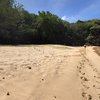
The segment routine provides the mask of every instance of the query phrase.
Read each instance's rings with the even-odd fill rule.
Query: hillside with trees
[[[80,46],[85,44],[94,45],[100,45],[100,19],[96,19],[85,21],[78,20],[76,23],[70,23],[61,19],[61,18],[56,15],[51,13],[48,11],[37,12],[39,13],[37,14],[30,13],[24,9],[22,5],[18,4],[13,0],[0,0],[0,44],[59,44],[75,46]]]

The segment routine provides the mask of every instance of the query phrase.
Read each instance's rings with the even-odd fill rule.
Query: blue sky
[[[32,13],[36,13],[37,15],[38,11],[50,11],[50,12],[55,14],[57,15],[64,20],[66,20],[70,22],[74,22],[78,20],[83,20],[96,19],[100,18],[100,0],[15,0],[21,4],[23,4],[24,8],[30,12]]]

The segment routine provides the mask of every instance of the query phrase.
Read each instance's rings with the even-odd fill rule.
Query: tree
[[[88,43],[89,43],[93,45],[100,45],[100,25],[96,25],[90,28],[90,33],[88,37],[87,38]]]
[[[98,19],[91,20],[85,21],[78,20],[76,23],[70,23],[66,21],[64,21],[56,15],[51,13],[48,11],[44,12],[46,11],[39,12],[36,16],[36,14],[32,14],[25,10],[22,5],[16,3],[15,0],[0,0],[0,44],[30,44],[35,43],[40,44],[45,43],[60,44],[71,45],[75,46],[75,45],[79,46],[80,45],[84,45],[85,43],[89,43],[93,45],[100,45],[100,20]]]

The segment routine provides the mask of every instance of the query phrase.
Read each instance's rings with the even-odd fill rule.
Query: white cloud
[[[72,22],[76,22],[78,20],[78,16],[64,16],[60,19],[65,20],[72,23]]]
[[[64,16],[60,19],[64,20],[67,20],[66,16]]]

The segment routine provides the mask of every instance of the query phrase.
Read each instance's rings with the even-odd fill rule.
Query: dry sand
[[[34,45],[36,46],[33,45],[29,46],[0,46],[0,100],[100,100],[100,56],[99,56],[94,52],[93,47],[86,47],[88,48],[80,47],[72,47],[56,45],[39,45],[41,46]]]
[[[94,47],[95,52],[100,56],[100,46],[95,46],[97,47]]]

